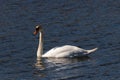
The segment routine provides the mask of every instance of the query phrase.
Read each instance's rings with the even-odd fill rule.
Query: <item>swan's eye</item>
[[[41,25],[37,25],[36,27],[36,31],[42,31],[42,26]]]
[[[36,28],[36,31],[40,30],[39,29],[39,28],[40,27]]]

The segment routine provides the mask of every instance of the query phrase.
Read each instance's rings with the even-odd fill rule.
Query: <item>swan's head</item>
[[[37,25],[35,31],[34,30],[34,35],[38,34],[36,33],[42,32],[42,26],[41,25]]]

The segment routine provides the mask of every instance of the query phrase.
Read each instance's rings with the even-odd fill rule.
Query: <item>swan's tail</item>
[[[98,48],[93,48],[95,49],[87,50],[86,49],[87,53],[85,54],[89,54],[96,51]]]

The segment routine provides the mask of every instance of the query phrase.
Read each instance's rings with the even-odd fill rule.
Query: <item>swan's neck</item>
[[[42,57],[43,51],[43,35],[42,31],[40,32],[39,33],[39,43],[37,53],[37,60],[38,60]]]

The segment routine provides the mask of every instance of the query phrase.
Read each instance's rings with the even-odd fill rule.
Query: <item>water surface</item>
[[[67,1],[63,0],[50,0],[52,1],[46,0],[1,0],[0,3],[1,7],[0,8],[0,61],[0,79],[5,80],[119,80],[120,78],[120,40],[120,26],[119,28],[120,22],[120,0],[83,0],[85,1],[79,0],[71,0]],[[36,53],[38,42],[38,36],[33,36],[34,29],[36,24],[41,24],[44,29],[44,52],[54,47],[64,45],[66,44],[78,46],[85,49],[90,49],[96,47],[100,48],[96,52],[86,57],[75,58],[71,59],[67,58],[62,58],[58,59],[52,58],[43,59],[40,61],[36,61]]]

